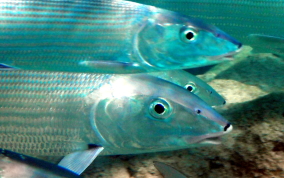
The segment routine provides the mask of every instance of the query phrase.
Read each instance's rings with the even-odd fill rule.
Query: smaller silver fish
[[[151,75],[171,82],[175,84],[185,88],[191,92],[196,95],[208,104],[208,105],[213,106],[224,105],[226,102],[224,98],[218,93],[209,85],[208,84],[197,77],[183,70],[173,70],[169,71],[159,72],[148,73]]]
[[[165,178],[187,178],[187,177],[172,167],[160,162],[154,162],[154,165],[157,169],[163,176]]]

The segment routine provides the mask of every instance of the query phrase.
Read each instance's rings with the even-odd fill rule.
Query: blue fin
[[[31,166],[33,167],[42,169],[55,174],[59,176],[74,178],[78,178],[82,176],[80,176],[67,169],[52,163],[47,162],[33,157],[21,154],[11,151],[4,149],[0,149],[0,155],[5,156],[0,158],[2,159],[6,157],[7,157],[14,161],[20,162],[27,165],[27,166]]]
[[[114,71],[118,73],[123,73],[127,70],[125,69],[137,72],[142,72],[144,71],[138,63],[125,62],[113,61],[83,61],[79,63],[79,65],[89,67],[94,68],[94,70],[98,70],[104,72],[104,73],[108,73],[109,72],[114,73]],[[111,70],[108,70],[109,69]]]
[[[14,67],[1,63],[0,64],[0,70],[18,70],[19,68]]]
[[[60,161],[58,165],[67,169],[79,175],[88,167],[99,154],[103,149],[103,147],[98,147],[87,150],[81,151],[80,151],[72,153],[66,156]]]
[[[156,162],[155,160],[154,165],[163,176],[165,178],[187,178],[187,177],[175,169],[173,168],[172,167],[160,162]]]
[[[249,37],[253,42],[252,46],[254,52],[262,52],[273,53],[282,56],[284,55],[284,38],[282,37],[265,35],[257,34],[250,34]]]

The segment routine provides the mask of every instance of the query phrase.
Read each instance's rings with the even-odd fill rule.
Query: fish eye
[[[187,33],[186,31],[186,37],[188,40],[192,40],[193,39],[195,35],[192,31],[188,31]]]
[[[157,99],[151,102],[149,109],[150,114],[156,119],[165,119],[169,117],[172,111],[170,104],[165,100],[160,98],[158,99]]]
[[[154,111],[159,114],[163,114],[165,111],[165,106],[162,104],[160,103],[158,103],[154,105]]]
[[[197,37],[197,33],[194,29],[188,28],[184,29],[182,29],[180,33],[180,37],[182,41],[188,43],[194,41],[195,41],[196,37]]]
[[[185,85],[185,89],[186,89],[191,92],[195,92],[196,90],[196,85],[193,83],[189,83]]]
[[[201,110],[200,109],[196,109],[196,112],[197,114],[201,114]]]

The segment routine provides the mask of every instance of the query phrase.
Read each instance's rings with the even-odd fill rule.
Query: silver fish
[[[283,36],[284,26],[283,20],[284,12],[284,0],[237,0],[175,0],[133,0],[131,1],[155,6],[175,11],[198,18],[202,18],[207,22],[216,25],[246,45],[251,45],[254,49],[255,52],[271,52],[284,55],[284,34]]]
[[[23,69],[77,72],[124,73],[133,73],[197,67],[218,63],[224,61],[223,57],[230,56],[240,50],[241,43],[217,28],[202,22],[201,20],[189,17],[170,11],[127,1],[113,0],[79,0],[75,1],[53,0],[5,0],[0,2],[0,65]]]
[[[232,130],[232,126],[219,114],[198,97],[182,87],[158,78],[145,74],[119,75],[99,74],[41,72],[19,70],[12,70],[8,71],[0,71],[0,148],[8,149],[30,155],[62,156],[76,151],[87,150],[90,144],[100,145],[105,148],[101,155],[120,154],[129,154],[162,151],[179,149],[197,145],[221,143],[219,138]]]
[[[196,95],[203,100],[208,104],[212,106],[224,105],[226,102],[224,98],[219,94],[209,85],[208,84],[197,77],[183,70],[173,70],[169,71],[159,72],[155,72],[149,73],[149,74],[163,79],[169,81],[185,88]]]

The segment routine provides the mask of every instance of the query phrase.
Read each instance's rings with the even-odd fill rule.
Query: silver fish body
[[[0,177],[5,178],[61,178],[65,177],[72,178],[79,178],[82,177],[78,175],[69,170],[57,165],[41,160],[25,155],[14,152],[8,150],[0,149]]]
[[[224,98],[208,84],[197,77],[183,70],[172,70],[168,71],[158,72],[153,72],[149,73],[149,74],[160,78],[171,82],[177,85],[181,86],[185,88],[196,95],[207,103],[208,105],[213,106],[224,105],[226,102]]]
[[[284,53],[284,34],[283,36],[284,26],[283,20],[284,14],[284,0],[261,0],[257,1],[253,0],[237,0],[239,1],[231,0],[158,0],[154,1],[150,0],[133,0],[131,1],[155,6],[171,10],[195,17],[204,19],[207,22],[217,26],[242,42],[243,44],[252,46],[256,52],[280,52]]]
[[[71,72],[132,73],[198,67],[218,63],[224,61],[222,57],[233,54],[240,49],[241,43],[215,27],[204,23],[200,20],[182,15],[174,12],[127,1],[109,0],[48,1],[44,0],[6,0],[0,2],[0,64],[16,68],[34,70],[66,71]]]
[[[212,138],[218,138],[232,130],[232,126],[225,119],[198,97],[182,87],[158,78],[144,74],[120,75],[71,73],[41,72],[18,70],[10,71],[0,71],[0,148],[8,149],[30,155],[62,156],[77,151],[88,149],[88,144],[95,144],[105,147],[101,155],[112,154],[125,154],[172,150],[210,143],[220,143]]]

